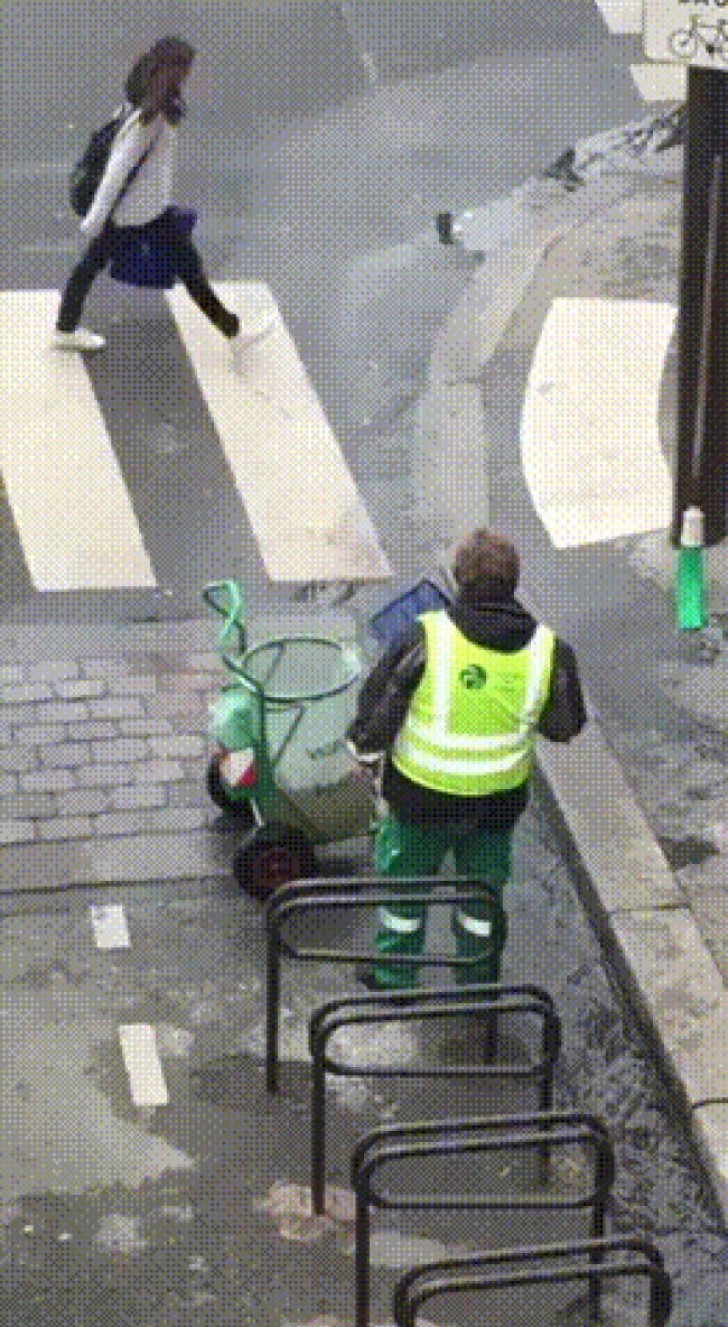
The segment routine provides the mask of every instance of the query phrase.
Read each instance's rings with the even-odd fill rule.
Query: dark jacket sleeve
[[[571,647],[560,639],[556,641],[554,667],[549,695],[537,727],[538,733],[551,741],[566,742],[577,736],[588,720],[575,655]]]
[[[405,719],[411,698],[424,673],[425,665],[425,639],[423,627],[418,623],[397,646],[387,652],[374,668],[363,684],[359,695],[356,715],[346,734],[347,739],[358,755],[364,758],[379,755],[391,747]]]

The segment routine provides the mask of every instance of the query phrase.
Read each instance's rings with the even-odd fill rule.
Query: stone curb
[[[588,702],[591,722],[580,738],[566,749],[544,743],[539,750],[539,776],[558,827],[566,831],[583,901],[669,1079],[675,1085],[726,1222],[728,1212],[728,993],[682,893]],[[577,198],[567,194],[535,220],[529,237],[491,251],[437,337],[420,418],[421,434],[436,455],[429,481],[451,496],[442,537],[451,540],[473,521],[473,511],[489,512],[487,482],[483,474],[472,476],[472,456],[482,455],[482,377],[546,256],[580,226],[640,187],[633,172],[628,178],[602,178]],[[462,461],[467,450],[470,470]]]
[[[538,757],[539,778],[556,827],[566,832],[582,901],[601,939],[606,954],[626,990],[664,1070],[677,1091],[724,1216],[728,1221],[728,1062],[724,1053],[728,1040],[728,993],[683,895],[592,713],[589,726],[568,749],[542,744]]]

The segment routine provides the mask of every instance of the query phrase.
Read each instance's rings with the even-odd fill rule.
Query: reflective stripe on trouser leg
[[[407,936],[412,937],[416,936],[424,929],[424,908],[418,909],[418,915],[414,917],[415,908],[409,908],[405,909],[398,905],[399,911],[383,906],[378,909],[378,917],[380,926],[384,931],[391,932],[403,938]]]
[[[404,824],[391,815],[380,823],[375,840],[375,867],[378,874],[392,878],[436,875],[447,848],[443,836],[417,826]],[[415,956],[421,954],[425,944],[427,915],[426,904],[396,905],[383,901],[378,914],[379,925],[374,944],[376,955],[394,954]],[[388,988],[408,988],[417,984],[418,965],[374,963],[375,983]],[[417,887],[407,884],[407,892]]]
[[[459,958],[478,959],[472,966],[454,968],[455,980],[461,984],[494,983],[499,980],[502,954],[505,936],[499,904],[485,896],[476,896],[452,909],[452,929],[456,939],[456,951]]]
[[[461,958],[483,958],[483,963],[453,969],[455,980],[460,984],[496,982],[500,979],[501,958],[505,943],[505,917],[502,910],[501,895],[510,875],[512,830],[495,831],[483,829],[456,837],[454,845],[457,874],[488,885],[497,898],[494,902],[485,891],[481,893],[475,888],[471,899],[452,910],[452,930],[456,938],[456,953]],[[485,933],[481,928],[489,922],[493,923],[492,934]]]
[[[378,928],[374,944],[377,955],[394,954],[415,956],[421,954],[425,939],[425,908],[382,905],[378,911]],[[377,984],[390,987],[412,987],[417,981],[418,967],[408,964],[378,964],[374,968]]]

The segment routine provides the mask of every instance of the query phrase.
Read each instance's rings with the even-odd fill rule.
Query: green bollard
[[[697,507],[689,507],[683,514],[681,538],[677,556],[677,575],[676,592],[678,625],[681,630],[698,630],[704,628],[708,621],[707,604],[706,564],[703,528],[704,524],[703,513]]]

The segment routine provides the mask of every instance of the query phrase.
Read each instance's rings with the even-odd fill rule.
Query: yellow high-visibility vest
[[[415,783],[449,794],[481,796],[514,789],[531,775],[536,726],[547,699],[554,663],[555,635],[548,627],[539,624],[526,647],[507,653],[472,643],[454,624],[443,610],[420,615],[426,638],[426,670],[413,695],[408,713],[392,748],[391,761],[400,772]]]

